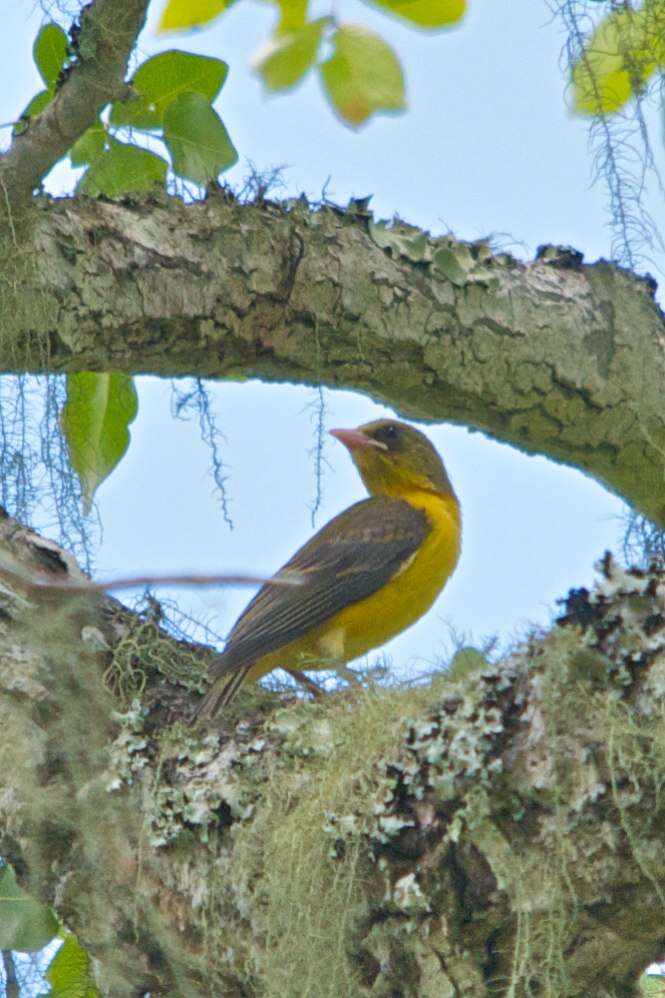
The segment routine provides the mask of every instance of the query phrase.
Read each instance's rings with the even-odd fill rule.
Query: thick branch
[[[467,679],[441,676],[419,690],[357,691],[316,704],[287,702],[265,692],[239,702],[222,733],[203,736],[178,722],[190,713],[192,695],[172,681],[191,682],[198,653],[160,633],[156,620],[137,620],[109,604],[62,603],[62,593],[0,591],[0,850],[34,894],[51,904],[100,963],[103,991],[116,997],[140,993],[201,995],[288,994],[344,995],[399,994],[402,998],[545,994],[627,996],[641,969],[662,954],[665,895],[662,853],[665,842],[663,695],[665,688],[665,575],[623,572],[607,558],[599,591],[571,593],[561,625],[497,665],[481,663]],[[59,577],[77,570],[54,546],[7,520],[0,522],[1,547],[20,564]],[[103,689],[102,669],[116,694]]]
[[[239,205],[221,195],[199,204],[187,205],[168,199],[143,204],[90,202],[80,199],[41,203],[33,235],[6,247],[0,369],[109,370],[315,382],[360,390],[387,402],[407,417],[458,421],[526,449],[584,468],[653,519],[664,524],[663,476],[665,469],[665,329],[652,284],[603,261],[584,266],[573,252],[545,249],[533,263],[521,264],[505,254],[492,255],[486,246],[425,239],[414,230],[406,231],[413,242],[385,248],[390,234],[370,232],[367,216],[331,210],[314,211],[305,205]],[[426,258],[444,249],[443,267],[435,267]]]
[[[54,98],[20,135],[15,136],[9,149],[0,159],[0,188],[11,205],[17,197],[26,197],[40,183],[54,165],[95,120],[105,105],[122,94],[129,57],[145,21],[149,0],[95,0],[83,8],[76,37],[73,63]]]

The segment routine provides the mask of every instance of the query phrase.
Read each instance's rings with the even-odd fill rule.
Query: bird
[[[428,610],[455,569],[461,549],[461,509],[442,459],[426,435],[411,425],[392,419],[379,419],[352,429],[334,429],[329,432],[346,447],[370,496],[342,511],[313,535],[273,577],[274,581],[293,585],[265,583],[251,600],[229,633],[225,647],[210,669],[211,684],[195,711],[194,723],[208,723],[233,699],[245,681],[257,681],[278,666],[304,680],[303,669],[338,669],[344,674],[345,664],[371,651],[409,627]]]

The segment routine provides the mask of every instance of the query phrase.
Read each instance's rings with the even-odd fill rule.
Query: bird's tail
[[[234,699],[247,677],[253,663],[249,663],[239,668],[235,668],[231,671],[226,672],[214,679],[209,689],[197,707],[192,722],[198,725],[212,721],[223,707],[227,705]]]

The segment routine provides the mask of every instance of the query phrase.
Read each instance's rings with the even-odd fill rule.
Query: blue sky
[[[207,31],[157,38],[150,26],[141,40],[141,56],[176,46],[228,60],[230,75],[217,106],[242,159],[226,179],[240,184],[250,159],[259,170],[284,165],[285,193],[318,196],[326,184],[328,196],[341,201],[371,194],[374,211],[380,217],[398,216],[437,233],[450,228],[460,239],[499,234],[518,255],[529,257],[542,242],[572,244],[592,259],[610,253],[606,193],[601,184],[592,187],[587,124],[567,112],[561,52],[566,39],[546,3],[535,0],[471,0],[467,20],[452,32],[420,33],[355,0],[335,2],[338,20],[362,22],[380,33],[400,54],[407,82],[410,109],[403,116],[378,118],[360,133],[346,130],[334,117],[314,76],[293,94],[268,98],[247,66],[251,56],[265,40],[275,19],[271,5],[242,0]],[[222,445],[234,530],[230,533],[211,494],[207,455],[193,423],[175,422],[169,415],[170,386],[153,379],[140,379],[140,411],[128,456],[98,494],[105,537],[97,557],[97,574],[240,570],[271,573],[312,533],[309,505],[315,494],[313,389],[287,385],[221,384],[212,388],[217,420],[226,438]],[[449,650],[451,630],[477,640],[496,634],[507,645],[532,625],[548,623],[555,600],[571,586],[592,583],[594,562],[607,547],[618,550],[623,504],[579,472],[495,443],[459,427],[439,426],[427,429],[443,455],[464,509],[464,547],[458,571],[429,615],[386,648],[397,668],[422,669]],[[2,92],[0,120],[11,121],[40,86],[29,55],[42,12],[17,0],[6,0],[0,58],[13,87]],[[362,487],[344,449],[330,439],[317,525],[362,496]],[[225,634],[248,598],[247,591],[178,592],[178,601]],[[364,397],[345,392],[325,392],[327,426],[352,426],[389,411]],[[48,186],[57,192],[72,181],[66,170],[57,169]]]

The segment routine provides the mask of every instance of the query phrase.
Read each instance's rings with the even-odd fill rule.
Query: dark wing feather
[[[308,541],[283,567],[278,574],[298,573],[306,579],[302,585],[292,587],[264,585],[250,602],[232,629],[225,649],[213,668],[211,676],[215,678],[236,670],[302,637],[349,605],[371,595],[387,583],[419,548],[431,528],[424,512],[397,498],[376,496],[357,503],[333,519]]]

